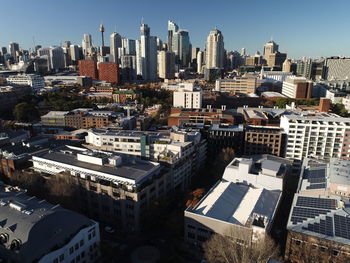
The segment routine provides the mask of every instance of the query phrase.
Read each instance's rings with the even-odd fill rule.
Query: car
[[[107,226],[104,228],[105,232],[106,232],[110,234],[113,234],[115,231],[115,229],[110,226]]]

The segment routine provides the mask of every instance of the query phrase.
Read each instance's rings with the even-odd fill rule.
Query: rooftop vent
[[[9,204],[9,208],[10,207],[18,211],[23,211],[26,207],[27,206],[19,202],[15,201],[14,202],[10,202]]]

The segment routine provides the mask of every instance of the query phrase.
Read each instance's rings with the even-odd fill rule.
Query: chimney
[[[330,104],[330,99],[324,98],[320,98],[319,106],[318,110],[321,112],[329,112],[331,103]]]

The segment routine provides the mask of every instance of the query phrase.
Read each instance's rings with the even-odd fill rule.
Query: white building
[[[80,60],[80,52],[79,48],[80,49],[78,45],[70,45],[70,51],[71,59],[75,64],[79,62],[77,61]]]
[[[82,45],[83,53],[84,57],[86,57],[92,54],[92,48],[93,50],[92,42],[92,38],[90,34],[84,34],[83,36]]]
[[[224,41],[222,33],[218,30],[217,29],[210,31],[210,32],[207,38],[206,51],[206,68],[210,69],[211,68],[223,68],[224,66]]]
[[[8,84],[18,85],[29,86],[31,87],[33,92],[36,93],[41,89],[42,89],[45,87],[45,83],[44,78],[39,75],[31,74],[17,74],[19,75],[10,76],[7,78],[6,79]]]
[[[283,82],[282,89],[282,94],[290,98],[311,98],[312,94],[313,82],[303,77],[302,77],[291,76],[286,78]]]
[[[99,250],[100,236],[98,223],[84,216],[72,211],[64,209],[58,205],[53,205],[43,200],[29,196],[23,191],[15,187],[0,185],[0,212],[3,222],[0,228],[1,232],[0,236],[2,243],[0,250],[0,258],[6,262],[23,263],[30,263],[35,261],[39,263],[56,262],[95,262],[99,260],[100,254]]]
[[[281,116],[280,126],[287,134],[287,138],[286,157],[301,160],[306,157],[313,157],[319,159],[329,159],[333,157],[346,159],[350,157],[350,152],[347,148],[349,143],[345,137],[349,136],[350,130],[350,118],[342,118],[335,114],[315,112],[303,112]]]
[[[184,83],[179,85],[180,86],[178,90],[173,92],[173,106],[176,107],[191,109],[197,109],[202,108],[202,93],[200,89],[195,88],[193,83]]]
[[[197,73],[202,74],[203,74],[204,57],[204,52],[202,51],[198,51],[197,56]]]
[[[260,159],[248,158],[235,158],[226,168],[222,178],[228,181],[246,184],[258,188],[264,188],[270,190],[278,190],[282,191],[283,187],[283,178],[287,171],[286,165],[291,163],[286,159],[268,155],[262,156],[264,157]]]
[[[293,76],[293,73],[291,72],[272,71],[263,71],[262,69],[261,73],[261,77],[264,79],[271,81],[277,81],[281,82],[285,81],[287,77],[289,77]]]
[[[290,167],[291,161],[273,156],[267,155],[255,156],[256,159],[248,158],[238,158],[233,160],[227,167],[223,176],[196,205],[188,207],[185,211],[185,239],[188,243],[199,245],[206,241],[215,233],[236,239],[244,243],[248,244],[264,237],[271,229],[280,200],[283,183],[283,178],[287,173],[287,167]]]
[[[50,59],[51,69],[56,70],[62,69],[65,68],[64,52],[62,48],[63,47],[51,47],[50,50]]]

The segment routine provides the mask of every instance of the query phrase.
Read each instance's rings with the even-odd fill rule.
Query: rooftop
[[[342,201],[340,197],[318,196],[310,196],[302,194],[296,194],[294,197],[292,207],[287,225],[287,229],[309,235],[349,245],[350,241],[350,219],[349,221],[350,213],[350,203]]]
[[[21,244],[18,255],[21,262],[32,262],[39,257],[52,251],[56,246],[63,246],[72,235],[77,233],[82,228],[94,224],[90,219],[77,213],[64,209],[58,205],[52,205],[44,200],[40,200],[35,197],[28,196],[25,191],[0,183],[0,226],[1,232],[9,235],[9,241],[11,242],[16,239],[20,240]]]
[[[187,209],[188,211],[196,214],[239,225],[249,227],[254,224],[254,219],[263,218],[264,226],[259,226],[265,228],[271,222],[280,197],[280,191],[271,191],[264,189],[257,189],[246,185],[234,183],[222,179],[222,180],[218,182],[194,208]]]
[[[137,185],[148,179],[150,175],[160,167],[158,163],[148,161],[144,161],[134,156],[119,154],[115,154],[104,152],[91,151],[83,148],[68,147],[63,149],[44,153],[33,156],[33,160],[40,161],[50,160],[57,163],[61,163],[74,169],[74,167],[85,169],[84,173],[87,175],[95,176],[105,180],[128,184]],[[118,159],[116,163],[110,160],[115,160]]]

